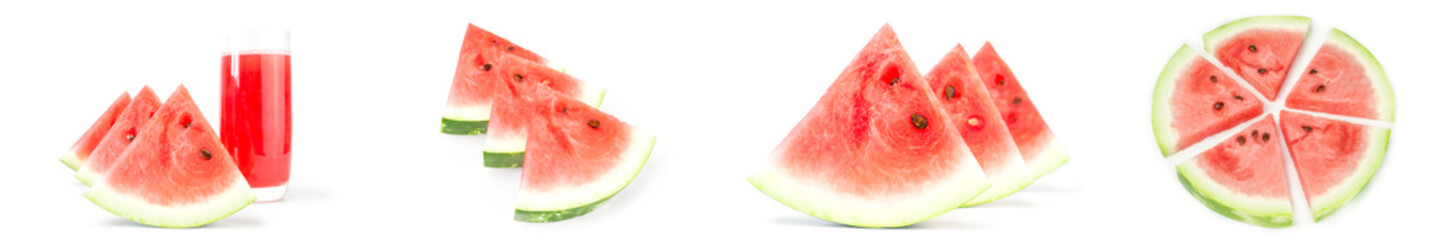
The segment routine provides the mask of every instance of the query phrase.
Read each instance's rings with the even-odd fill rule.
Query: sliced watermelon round
[[[442,117],[441,132],[449,134],[479,134],[485,132],[490,116],[492,102],[499,94],[498,80],[501,75],[493,71],[502,65],[502,56],[515,56],[532,63],[547,64],[545,59],[533,52],[516,45],[508,40],[474,25],[469,23],[462,45],[444,116]]]
[[[923,79],[889,26],[885,24],[863,49],[808,113],[770,155],[768,163],[750,177],[749,181],[767,195],[796,210],[831,222],[860,227],[901,227],[927,220],[963,205],[988,188],[988,180],[946,113],[932,97],[933,91]]]
[[[1192,48],[1184,44],[1166,65],[1157,83],[1153,99],[1153,130],[1164,156],[1170,155],[1212,135],[1259,116],[1264,111],[1262,102],[1250,91],[1238,84],[1236,79],[1230,77]]]
[[[1266,99],[1275,99],[1302,44],[1310,25],[1310,18],[1298,16],[1256,16],[1233,21],[1205,34],[1204,39],[1206,50],[1216,56],[1221,62],[1247,81]]]
[[[1291,108],[1384,121],[1394,121],[1394,97],[1392,88],[1380,64],[1364,46],[1340,30],[1334,29],[1303,72],[1288,96],[1286,104]]]
[[[107,109],[75,143],[59,159],[63,163],[73,170],[77,170],[88,158],[107,133],[118,118],[131,102],[131,98],[124,91]]]
[[[649,157],[655,142],[655,136],[645,131],[628,125],[621,121],[571,97],[554,92],[541,92],[542,98],[539,104],[534,105],[530,134],[526,146],[521,186],[517,194],[515,220],[527,222],[552,222],[574,218],[591,212],[626,187],[640,171]]]
[[[1194,197],[1214,211],[1229,218],[1252,224],[1269,227],[1286,227],[1292,224],[1292,209],[1282,156],[1280,150],[1278,129],[1272,117],[1266,117],[1209,150],[1177,166],[1179,180]]]
[[[143,128],[147,121],[151,118],[162,103],[149,87],[144,87],[135,97],[110,130],[106,132],[103,138],[99,143],[91,157],[80,167],[74,177],[89,186],[93,184],[95,180],[112,168],[119,155],[130,146]]]
[[[537,97],[521,89],[528,85],[542,87],[565,95],[594,107],[599,105],[604,95],[604,90],[581,81],[571,76],[543,65],[530,63],[520,58],[506,57],[503,65],[496,71],[507,76],[501,84],[500,96],[495,99],[491,113],[493,123],[485,134],[484,165],[488,167],[507,168],[520,167],[522,163],[531,121],[536,117],[530,112],[529,98]]]
[[[1386,129],[1311,116],[1307,114],[1286,111],[1281,114],[1281,124],[1287,145],[1302,187],[1315,220],[1319,221],[1332,214],[1354,198],[1366,186],[1380,166],[1385,154],[1390,130]]]
[[[202,226],[227,217],[253,202],[256,197],[215,133],[192,100],[186,89],[180,86],[139,132],[131,145],[118,157],[116,165],[85,194],[92,202],[117,215],[135,222],[158,227],[179,228]]]
[[[1070,159],[1065,149],[1057,140],[1022,86],[1007,64],[997,53],[990,43],[986,42],[973,59],[973,63],[998,110],[1009,129],[1015,142],[1034,178],[1039,178],[1054,170]]]
[[[1030,185],[1033,182],[1024,160],[1017,149],[1011,134],[996,108],[963,47],[958,44],[925,76],[926,80],[947,114],[991,182],[990,188],[962,207],[968,207],[991,202],[1008,196]]]

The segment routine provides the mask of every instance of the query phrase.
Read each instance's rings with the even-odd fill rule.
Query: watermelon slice
[[[1281,114],[1281,124],[1287,145],[1302,187],[1315,221],[1319,221],[1332,214],[1354,198],[1366,186],[1380,166],[1385,154],[1390,130],[1340,121],[1315,117],[1307,114],[1286,111]]]
[[[86,195],[92,202],[117,215],[135,222],[158,227],[179,228],[202,226],[227,217],[253,202],[256,198],[245,179],[184,87],[180,86],[139,132],[131,145],[118,158],[113,168],[100,179]]]
[[[993,104],[973,65],[969,56],[961,45],[957,44],[924,78],[939,98],[944,109],[991,182],[991,188],[963,206],[966,207],[988,203],[1008,196],[1024,188],[1032,183],[1032,179],[1005,123]]]
[[[451,88],[445,114],[442,118],[441,131],[448,134],[479,134],[485,132],[489,121],[493,101],[504,94],[500,82],[511,76],[494,71],[506,65],[521,64],[516,62],[507,63],[508,56],[533,64],[549,65],[548,61],[535,53],[518,46],[504,38],[471,24],[467,29],[457,65],[457,69]]]
[[[1204,39],[1206,50],[1216,56],[1224,65],[1229,67],[1238,75],[1246,80],[1266,99],[1275,99],[1277,93],[1280,89],[1301,46],[1310,26],[1310,18],[1295,16],[1258,16],[1233,21],[1205,34]]]
[[[1039,178],[1054,170],[1066,162],[1069,158],[1065,149],[1057,140],[1031,100],[1007,64],[997,53],[990,43],[986,42],[973,59],[973,63],[998,110],[1009,129],[1015,142],[1034,178]]]
[[[1379,63],[1365,47],[1340,30],[1334,29],[1303,72],[1288,96],[1286,104],[1291,108],[1384,121],[1394,121],[1394,97],[1391,85]]]
[[[507,76],[501,85],[502,90],[494,102],[491,112],[493,123],[485,134],[484,165],[488,167],[507,168],[520,167],[522,163],[531,121],[538,116],[532,115],[526,98],[535,97],[525,93],[520,85],[536,85],[571,96],[575,99],[596,106],[600,104],[604,91],[561,72],[539,64],[532,64],[521,58],[504,57],[505,63],[496,71]]]
[[[111,129],[107,131],[89,160],[84,163],[75,175],[77,179],[89,186],[93,184],[96,179],[112,168],[119,155],[131,145],[146,123],[153,115],[162,103],[149,87],[144,87],[121,115]]]
[[[920,78],[919,72],[889,26],[884,25],[814,106],[770,155],[768,163],[749,178],[750,182],[767,195],[796,210],[831,222],[860,227],[902,227],[926,220],[962,206],[988,188],[988,180],[971,152],[957,132],[950,118],[935,99],[929,85]]]
[[[589,213],[626,187],[640,171],[649,157],[655,142],[655,136],[643,130],[631,126],[586,104],[556,92],[538,91],[542,98],[533,108],[534,113],[526,149],[520,190],[517,195],[515,220],[527,222],[551,222],[569,219]]]
[[[1159,79],[1154,93],[1152,118],[1155,134],[1164,156],[1168,156],[1212,135],[1259,116],[1263,111],[1263,102],[1256,98],[1255,94],[1241,86],[1232,78],[1189,46],[1183,45],[1165,67]]]
[[[1269,227],[1286,227],[1292,224],[1292,209],[1279,142],[1278,128],[1272,117],[1265,117],[1214,147],[1177,166],[1177,170],[1180,182],[1194,197],[1214,211],[1229,218],[1252,224]]]
[[[130,103],[131,99],[128,94],[124,92],[120,95],[77,141],[59,159],[63,163],[73,170],[77,170],[87,159],[120,115]]]

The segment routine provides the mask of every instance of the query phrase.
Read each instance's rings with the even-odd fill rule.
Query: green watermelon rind
[[[1211,210],[1221,215],[1231,219],[1263,227],[1278,228],[1288,227],[1292,225],[1292,207],[1289,201],[1267,200],[1262,201],[1246,196],[1238,196],[1205,175],[1196,164],[1197,158],[1180,164],[1177,168],[1178,177],[1181,185],[1196,199]]]
[[[1225,40],[1250,28],[1279,28],[1307,32],[1310,27],[1311,19],[1307,17],[1299,16],[1256,16],[1236,20],[1225,24],[1205,34],[1204,39],[1205,50],[1209,52],[1216,52],[1217,47]]]
[[[1172,128],[1171,123],[1173,117],[1171,112],[1172,106],[1167,105],[1171,101],[1177,78],[1183,75],[1183,70],[1189,62],[1203,57],[1189,46],[1185,44],[1178,50],[1165,66],[1156,84],[1152,104],[1152,119],[1153,131],[1163,156],[1167,157],[1179,150],[1177,144],[1179,137],[1176,130]]]
[[[441,132],[443,133],[455,135],[476,135],[481,134],[487,131],[489,120],[489,118],[481,119],[451,118],[451,114],[446,113],[447,117],[442,117],[441,124]],[[447,110],[447,112],[452,112],[457,110]]]
[[[593,182],[586,185],[567,189],[556,189],[550,192],[535,192],[531,190],[523,189],[517,194],[515,220],[525,222],[552,222],[570,219],[589,213],[617,194],[628,186],[640,172],[650,156],[656,140],[652,134],[639,129],[633,129],[631,139],[626,151],[619,157],[620,164]]]
[[[79,158],[76,154],[74,150],[69,150],[63,154],[59,159],[61,162],[74,171],[78,170],[83,162]]]
[[[491,168],[518,168],[522,166],[524,161],[524,149],[520,152],[499,152],[483,151],[483,166]]]
[[[1328,37],[1327,42],[1340,47],[1350,52],[1366,71],[1367,75],[1371,80],[1378,93],[1377,97],[1381,98],[1378,109],[1379,115],[1377,120],[1389,122],[1394,122],[1394,99],[1393,88],[1382,66],[1370,52],[1364,46],[1344,32],[1338,29],[1333,29]]]
[[[1372,179],[1382,163],[1387,149],[1390,131],[1389,129],[1366,126],[1372,130],[1367,131],[1367,136],[1374,141],[1367,148],[1367,154],[1357,170],[1338,185],[1327,190],[1325,196],[1317,199],[1309,199],[1310,209],[1315,221],[1318,222],[1328,217],[1358,196]]]
[[[86,193],[86,197],[99,206],[116,215],[138,223],[152,226],[168,228],[191,228],[206,225],[228,217],[254,202],[257,198],[241,174],[237,173],[234,179],[234,183],[227,189],[202,203],[180,207],[164,207],[148,203],[145,197],[126,194],[118,192],[104,182],[99,182]]]
[[[918,197],[895,204],[865,200],[861,197],[835,192],[832,187],[809,181],[800,181],[777,165],[781,154],[776,152],[771,156],[770,164],[756,172],[748,179],[751,184],[764,193],[782,204],[811,216],[832,222],[857,227],[880,228],[890,228],[903,227],[925,221],[955,209],[975,198],[990,187],[986,178],[969,149],[962,146],[956,156],[965,156],[955,170],[946,170],[956,174],[947,177],[916,194],[910,193],[895,198]],[[941,193],[934,196],[926,193]]]
[[[483,154],[484,166],[494,168],[515,168],[522,167],[525,148],[526,137],[523,135],[518,139],[486,139]],[[588,84],[583,84],[583,93],[575,98],[594,107],[599,107],[605,95],[605,89]]]

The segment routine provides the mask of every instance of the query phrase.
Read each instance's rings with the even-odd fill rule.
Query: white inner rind
[[[1035,158],[1031,159],[1027,162],[1027,166],[1031,175],[1035,179],[1040,178],[1056,169],[1068,161],[1069,155],[1063,145],[1054,137],[1047,137],[1041,142],[1032,146],[1043,146],[1042,151],[1035,154]]]
[[[235,173],[230,177],[233,184],[222,191],[198,202],[184,204],[173,206],[164,206],[148,202],[145,196],[141,196],[118,192],[104,181],[95,184],[86,195],[92,202],[117,215],[139,223],[155,226],[173,228],[202,226],[229,216],[244,207],[255,201],[256,197],[248,184],[240,173]]]
[[[1240,19],[1226,24],[1205,34],[1204,37],[1205,50],[1209,52],[1215,52],[1218,47],[1222,46],[1224,41],[1239,33],[1244,32],[1251,28],[1274,29],[1291,30],[1306,33],[1310,27],[1311,19],[1300,16],[1257,16]]]
[[[524,152],[528,138],[528,134],[523,131],[512,132],[491,130],[493,131],[487,131],[484,143],[484,152],[493,153],[520,153]]]
[[[951,174],[943,178],[927,180],[922,186],[909,189],[899,194],[867,196],[838,192],[833,184],[795,176],[781,167],[784,160],[778,149],[771,157],[768,164],[750,177],[749,181],[768,195],[790,207],[810,215],[833,222],[862,227],[901,227],[921,222],[957,208],[975,198],[989,187],[988,180],[967,147],[961,144],[951,156],[961,156],[955,165],[955,169],[944,169]]]
[[[988,176],[991,185],[982,193],[966,204],[966,206],[979,205],[1000,199],[1018,191],[1024,188],[1032,183],[1034,179],[1031,175],[1030,170],[1026,165],[1024,158],[1013,148],[1010,154],[1006,154],[1009,158],[998,175],[994,176]]]
[[[1183,45],[1165,66],[1155,88],[1153,103],[1153,109],[1152,118],[1156,139],[1164,156],[1172,155],[1177,149],[1177,141],[1181,137],[1171,126],[1173,117],[1171,111],[1172,106],[1168,106],[1177,85],[1177,77],[1184,75],[1188,62],[1195,60],[1199,55],[1187,45]]]
[[[1282,221],[1272,221],[1276,222],[1287,222],[1292,221],[1292,206],[1288,198],[1283,199],[1255,196],[1235,192],[1211,178],[1199,165],[1200,159],[1195,158],[1189,161],[1185,161],[1177,166],[1177,170],[1187,179],[1193,191],[1197,191],[1209,199],[1234,209],[1233,214],[1245,215],[1243,219],[1261,219],[1265,218],[1282,219]],[[1248,216],[1249,213],[1260,214],[1257,216]],[[1286,184],[1282,180],[1279,184]]]
[[[563,186],[550,189],[530,189],[524,183],[517,194],[516,207],[517,211],[532,211],[537,212],[566,210],[588,205],[613,196],[628,185],[637,175],[649,157],[655,142],[655,136],[643,130],[632,128],[627,149],[617,157],[616,165],[593,181],[578,186]]]
[[[1366,185],[1371,179],[1382,163],[1388,143],[1389,129],[1370,127],[1365,133],[1367,139],[1373,139],[1365,150],[1366,155],[1362,157],[1360,165],[1350,176],[1346,177],[1338,184],[1332,187],[1320,196],[1310,196],[1311,210],[1317,217],[1330,213],[1329,211],[1337,209],[1355,197]]]
[[[75,170],[79,170],[83,163],[75,153],[74,149],[66,151],[60,158],[60,162],[61,161],[69,167]]]
[[[93,185],[94,183],[101,174],[92,169],[91,164],[83,163],[74,176],[79,180],[88,185]]]
[[[580,87],[582,92],[575,98],[594,107],[599,107],[602,102],[605,94],[606,89],[592,84],[586,83],[582,83]]]
[[[490,120],[490,115],[492,108],[492,103],[485,103],[474,106],[466,107],[447,107],[443,116],[444,118],[456,121],[486,121]]]

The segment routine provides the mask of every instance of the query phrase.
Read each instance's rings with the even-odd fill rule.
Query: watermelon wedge
[[[1321,112],[1345,116],[1385,121],[1394,121],[1394,97],[1391,85],[1379,63],[1365,47],[1344,32],[1334,29],[1308,65],[1288,95],[1286,103],[1290,108]]]
[[[1216,56],[1222,63],[1248,82],[1266,99],[1271,100],[1275,98],[1283,83],[1310,27],[1310,18],[1298,16],[1256,16],[1233,21],[1205,34],[1204,39],[1206,50]]]
[[[1189,46],[1183,45],[1166,65],[1159,79],[1154,93],[1152,118],[1155,135],[1164,156],[1168,156],[1212,135],[1259,116],[1263,111],[1264,103],[1256,98],[1256,94],[1239,85],[1236,79],[1232,78]]]
[[[1005,123],[1000,117],[973,65],[969,56],[961,45],[957,44],[926,76],[925,79],[940,101],[942,106],[991,182],[990,188],[962,207],[979,205],[1003,198],[1024,188],[1032,183],[1032,179],[1026,166]]]
[[[441,125],[442,133],[468,135],[485,133],[489,121],[493,101],[504,94],[500,82],[510,75],[494,71],[505,65],[518,64],[520,63],[506,63],[507,56],[516,58],[532,64],[551,65],[548,61],[535,53],[519,46],[502,37],[471,24],[467,28],[461,49],[454,78]]]
[[[73,170],[77,170],[87,159],[120,115],[132,101],[128,94],[124,92],[120,95],[77,141],[59,159],[63,163]]]
[[[526,146],[521,186],[516,199],[515,220],[527,222],[552,222],[574,218],[591,212],[626,187],[640,171],[649,157],[655,142],[655,136],[643,130],[633,127],[582,102],[554,91],[537,90],[542,100],[532,108],[534,113]]]
[[[1340,121],[1315,117],[1307,114],[1286,111],[1281,114],[1281,123],[1286,142],[1302,187],[1315,221],[1320,221],[1332,214],[1354,198],[1366,186],[1380,166],[1386,151],[1390,130]]]
[[[1033,103],[1029,96],[1007,64],[997,53],[990,43],[986,42],[973,59],[973,63],[998,110],[1009,129],[1015,142],[1034,178],[1039,178],[1054,170],[1066,162],[1069,157],[1065,149],[1057,140]]]
[[[111,169],[122,152],[127,149],[139,134],[148,120],[152,117],[155,111],[163,104],[149,87],[144,87],[136,96],[99,143],[89,160],[82,165],[75,175],[77,179],[89,186],[94,184],[95,180]]]
[[[500,96],[495,99],[491,113],[493,123],[485,134],[484,165],[488,167],[505,168],[521,167],[531,121],[537,117],[530,112],[529,98],[535,97],[523,90],[521,85],[532,85],[541,87],[570,96],[574,99],[587,103],[594,107],[599,105],[604,95],[604,90],[585,83],[564,73],[539,64],[532,64],[521,58],[504,57],[505,63],[496,71],[507,76],[501,84]]]
[[[180,86],[139,132],[131,145],[118,158],[113,168],[97,181],[86,195],[92,202],[117,215],[135,222],[158,227],[181,228],[202,226],[227,217],[253,202],[256,198],[245,179],[184,87]]]
[[[1279,142],[1278,127],[1272,117],[1265,117],[1209,150],[1176,166],[1180,182],[1194,197],[1212,210],[1229,218],[1252,224],[1269,227],[1286,227],[1292,225],[1292,209]]]
[[[767,195],[792,208],[827,221],[858,227],[902,227],[921,222],[962,206],[989,187],[986,176],[947,115],[933,95],[931,87],[923,80],[889,25],[885,24],[832,84],[816,104],[771,153],[768,163],[749,178],[750,182]]]

